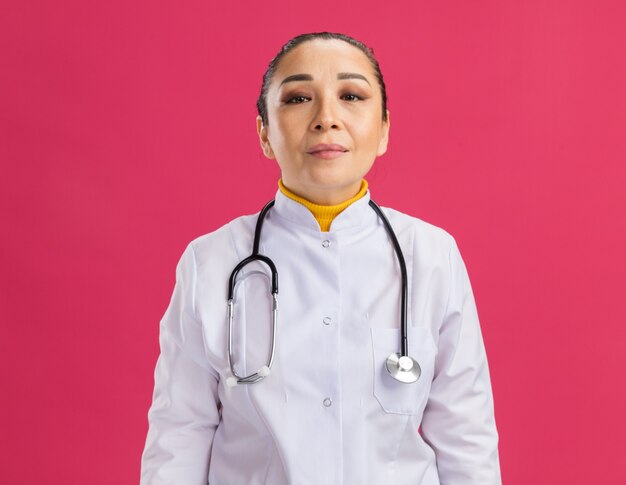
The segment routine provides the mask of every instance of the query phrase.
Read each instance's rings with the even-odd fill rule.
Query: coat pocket
[[[434,373],[434,365],[436,350],[433,340],[428,329],[424,327],[410,327],[408,329],[408,339],[409,355],[416,360],[421,369],[421,374],[418,380],[412,383],[402,383],[393,378],[386,369],[386,362],[390,354],[400,352],[400,337],[401,333],[398,328],[391,328],[371,327],[371,332],[374,366],[374,394],[383,409],[387,413],[407,415],[419,415],[425,407]]]

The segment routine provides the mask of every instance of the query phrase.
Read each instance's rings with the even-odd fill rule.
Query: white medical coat
[[[310,210],[277,191],[275,206],[266,214],[259,251],[273,259],[279,273],[278,326],[275,358],[271,374],[259,383],[227,387],[226,380],[230,375],[227,350],[227,283],[234,266],[251,252],[256,215],[237,218],[218,230],[192,241],[177,266],[175,290],[160,327],[160,355],[156,365],[153,401],[148,414],[149,429],[142,459],[141,484],[221,485],[242,484],[346,484],[496,485],[501,483],[490,377],[476,309],[466,269],[453,238],[444,230],[394,210],[384,208],[401,244],[408,270],[408,353],[417,360],[423,373],[417,383],[403,384],[391,378],[384,367],[388,355],[400,351],[400,270],[394,249],[381,221],[369,206],[370,192],[335,217],[329,232],[321,232]],[[266,363],[270,347],[270,303],[268,271],[260,264],[244,269],[237,282],[233,348],[238,374],[249,375]]]

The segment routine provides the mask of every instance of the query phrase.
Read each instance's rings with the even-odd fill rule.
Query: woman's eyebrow
[[[290,82],[299,81],[313,81],[313,76],[309,74],[295,74],[286,77],[281,83],[281,86],[286,83]],[[337,74],[337,79],[341,80],[350,79],[359,79],[364,81],[370,84],[366,77],[357,73],[343,72]]]
[[[309,74],[295,74],[287,77],[281,82],[281,86],[286,83],[290,82],[299,81],[312,81],[314,77]]]
[[[370,84],[366,77],[357,73],[343,72],[338,74],[337,78],[340,80],[349,79],[359,79],[364,81]]]

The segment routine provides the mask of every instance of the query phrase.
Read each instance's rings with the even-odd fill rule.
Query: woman
[[[473,296],[465,267],[453,238],[441,229],[391,209],[376,213],[364,178],[376,158],[386,152],[390,124],[383,78],[372,52],[360,42],[338,33],[299,35],[284,46],[267,70],[258,104],[257,131],[264,154],[278,163],[282,173],[274,205],[261,215],[244,216],[190,243],[179,262],[174,296],[161,324],[161,354],[156,366],[154,399],[149,413],[150,426],[142,462],[142,484],[212,484],[495,484],[500,483],[497,441],[489,373]],[[272,262],[280,275],[276,348],[272,350]],[[252,262],[232,275],[233,269],[251,253],[258,222],[258,253],[272,260]],[[403,299],[402,259],[406,262],[407,300]],[[229,358],[229,315],[232,310],[232,354]],[[405,318],[408,349],[400,341]]]

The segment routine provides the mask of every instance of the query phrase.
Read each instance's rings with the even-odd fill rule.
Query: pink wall
[[[457,239],[474,285],[492,373],[504,480],[507,485],[626,484],[624,461],[626,340],[626,139],[626,7],[622,1],[454,1],[317,3],[264,2],[136,1],[90,2],[69,0],[4,2],[0,19],[0,232],[0,482],[15,484],[137,484],[158,347],[158,325],[173,287],[175,264],[188,241],[240,215],[255,212],[275,193],[278,169],[260,153],[254,127],[255,103],[263,70],[280,45],[296,33],[319,30],[344,31],[373,46],[383,68],[390,96],[391,146],[368,178],[374,199],[448,229]]]

